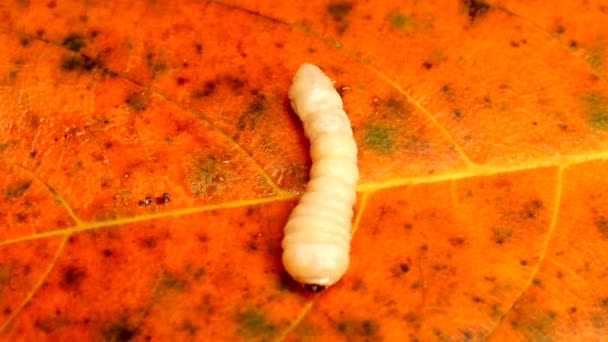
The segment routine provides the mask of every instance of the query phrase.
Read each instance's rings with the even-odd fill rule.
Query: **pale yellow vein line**
[[[512,304],[489,334],[487,337],[489,339],[496,333],[498,329],[503,323],[503,322],[516,305],[522,300],[529,289],[532,285],[544,261],[550,242],[552,239],[559,216],[561,204],[563,185],[563,179],[564,167],[560,167],[557,172],[557,176],[555,194],[555,201],[553,207],[553,211],[549,229],[546,235],[545,239],[541,248],[538,261],[531,272],[530,276],[517,299],[515,299]]]
[[[168,97],[151,88],[150,85],[146,85],[132,79],[123,73],[114,71],[117,75],[117,76],[142,88],[149,90],[151,94],[159,97],[164,100],[177,106],[181,109],[202,120],[213,130],[229,141],[231,145],[233,145],[239,153],[246,157],[253,164],[264,180],[271,188],[276,193],[282,193],[284,192],[274,181],[253,156],[250,154],[228,134],[216,126],[205,116],[189,108],[185,107],[178,101]],[[37,41],[39,41],[62,50],[66,50],[68,49],[52,41],[41,39],[40,37],[23,32],[15,31],[11,31],[14,33],[19,34]],[[84,56],[85,54],[80,53]]]
[[[302,25],[285,23],[270,16],[267,16],[260,13],[251,11],[241,7],[229,5],[220,1],[211,1],[221,6],[269,20],[276,23],[287,24],[292,30],[296,30],[313,37],[323,42],[330,47],[334,49],[338,49],[338,52],[356,61],[367,68],[402,94],[436,126],[454,147],[461,157],[467,166],[471,166],[476,165],[470,159],[461,146],[456,141],[449,131],[423,106],[408,93],[399,85],[370,63],[360,57],[354,52],[347,51],[341,44],[337,47],[335,41],[321,35]]]
[[[464,150],[451,134],[437,119],[434,115],[415,99],[398,84],[375,67],[368,63],[355,57],[352,57],[366,67],[402,94],[433,123],[433,125],[439,129],[449,142],[456,150],[467,166],[471,167],[477,165],[473,162],[472,162]]]
[[[446,181],[450,181],[483,176],[487,176],[525,171],[553,167],[567,167],[588,162],[602,160],[608,160],[608,152],[599,152],[595,153],[590,153],[574,155],[562,155],[546,158],[541,158],[523,162],[513,165],[496,166],[488,165],[476,165],[457,171],[451,171],[430,175],[396,178],[383,181],[377,181],[361,183],[357,186],[357,191],[372,191],[408,185],[436,183]]]
[[[49,190],[50,193],[53,194],[55,200],[61,204],[64,208],[70,217],[75,221],[76,225],[83,223],[81,221],[75,213],[73,209],[56,190],[43,180],[35,173],[31,170],[11,160],[5,158],[1,158],[7,163],[24,171],[31,177],[36,181],[40,183]]]
[[[355,219],[353,225],[351,229],[351,236],[354,236],[360,225],[364,210],[365,210],[370,192],[367,191],[362,193],[362,195],[359,207],[358,207]]]
[[[449,131],[441,124],[433,114],[407,92],[397,83],[367,61],[360,57],[355,53],[351,52],[344,48],[341,44],[337,47],[334,40],[328,38],[318,34],[307,27],[295,24],[294,25],[290,25],[291,29],[296,30],[320,40],[330,47],[347,57],[359,63],[371,71],[381,79],[390,85],[406,97],[408,101],[414,105],[417,109],[423,113],[425,117],[432,122],[434,126],[438,128],[461,157],[467,166],[471,167],[477,165],[473,162],[472,162],[462,147],[456,141]]]
[[[202,120],[213,130],[225,139],[243,156],[252,163],[253,167],[257,170],[264,180],[271,188],[275,194],[287,193],[278,186],[267,172],[263,168],[257,160],[250,154],[231,136],[217,127],[208,119],[204,116],[188,108],[184,107],[179,103],[169,98],[164,95],[151,89],[151,93],[160,98],[177,106]]]
[[[576,61],[592,70],[592,73],[606,80],[606,74],[602,70],[598,70],[592,66],[590,64],[586,59],[585,61],[586,54],[575,54],[577,50],[572,48],[569,42],[563,40],[560,35],[549,31],[550,27],[545,27],[532,19],[501,5],[492,4],[491,6],[506,13],[511,16],[514,16],[534,29],[546,35],[558,45],[560,49],[565,50]]]
[[[48,276],[56,264],[66,245],[66,243],[70,235],[65,235],[58,248],[53,258],[47,267],[45,271],[42,276],[32,289],[26,296],[22,303],[9,315],[5,321],[0,327],[0,333],[6,330],[11,323],[15,318],[32,299],[46,280]]]
[[[20,242],[46,238],[96,229],[146,221],[163,218],[194,214],[208,211],[257,205],[271,202],[294,199],[299,196],[296,194],[286,194],[286,195],[235,201],[216,204],[211,204],[195,207],[184,208],[168,211],[145,214],[129,217],[125,217],[112,220],[93,222],[85,222],[72,227],[34,234],[6,240],[0,242],[0,246],[8,245]]]
[[[290,333],[296,328],[307,315],[310,312],[314,305],[315,301],[311,300],[303,307],[298,315],[290,324],[280,335],[276,340],[276,341],[281,342],[279,341],[284,341],[289,334]]]

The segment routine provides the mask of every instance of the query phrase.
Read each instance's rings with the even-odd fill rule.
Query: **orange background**
[[[459,341],[480,340],[598,340],[608,332],[608,90],[607,73],[608,5],[597,1],[391,1],[100,1],[20,0],[0,3],[0,340],[313,340]],[[285,274],[280,262],[282,229],[307,181],[310,161],[301,125],[289,106],[287,90],[297,66],[306,61],[320,65],[336,83],[350,118],[359,150],[360,172],[350,270],[339,283],[319,294],[307,294]]]

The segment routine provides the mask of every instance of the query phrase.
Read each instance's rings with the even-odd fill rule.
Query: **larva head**
[[[301,117],[303,122],[308,114],[334,109],[342,109],[343,104],[340,96],[335,90],[332,82],[322,71],[319,67],[309,63],[305,63],[300,66],[293,79],[293,82],[289,90],[289,96],[292,106],[297,114]]]
[[[311,286],[313,285],[320,289],[331,285],[335,283],[341,278],[348,268],[349,260],[348,250],[344,250],[342,246],[330,243],[310,242],[294,242],[285,247],[282,258],[285,268],[290,275],[299,283]]]

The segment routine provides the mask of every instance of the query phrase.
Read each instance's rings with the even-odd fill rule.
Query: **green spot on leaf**
[[[605,97],[596,93],[592,93],[585,96],[583,100],[586,106],[587,116],[587,124],[593,128],[602,129],[608,129],[608,105],[607,101]]]
[[[276,326],[268,321],[266,317],[260,312],[254,309],[248,309],[241,312],[236,315],[235,320],[239,326],[237,331],[238,335],[248,338],[268,338],[275,334],[277,330]]]
[[[147,105],[147,97],[144,93],[140,92],[136,92],[132,93],[127,96],[126,103],[133,109],[137,111],[140,111],[145,109]]]
[[[374,150],[381,153],[387,154],[392,152],[394,147],[394,130],[391,128],[378,125],[372,125],[367,127],[363,141],[365,145]]]
[[[411,17],[403,14],[399,12],[394,12],[389,15],[389,19],[391,26],[395,29],[402,29],[412,25],[413,21]]]
[[[592,68],[598,71],[602,71],[605,54],[605,44],[603,39],[597,39],[593,45],[590,48],[585,58],[586,60]]]

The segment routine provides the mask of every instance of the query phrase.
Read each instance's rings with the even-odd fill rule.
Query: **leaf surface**
[[[183,1],[0,3],[0,172],[0,339],[7,340],[320,340],[597,340],[608,333],[608,198],[608,88],[605,65],[607,8],[598,1],[569,1],[550,6],[540,1],[392,1],[374,2],[340,1]],[[310,159],[301,124],[290,108],[287,92],[294,71],[305,61],[320,65],[336,83],[352,123],[359,150],[360,178],[349,272],[338,284],[317,295],[304,293],[285,273],[280,262],[282,229],[307,181]]]

